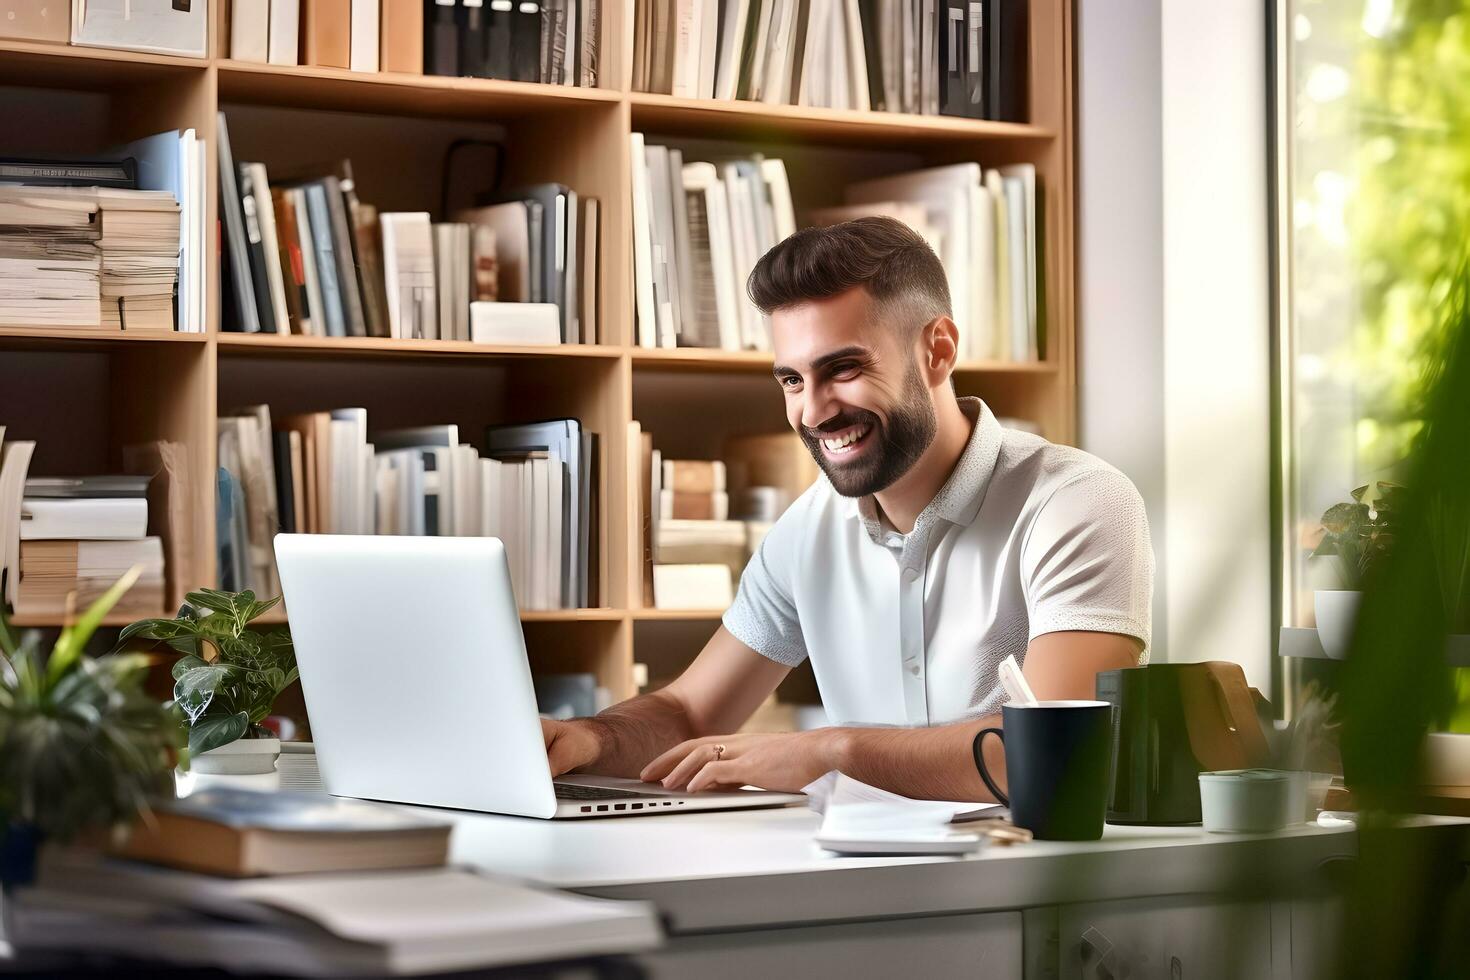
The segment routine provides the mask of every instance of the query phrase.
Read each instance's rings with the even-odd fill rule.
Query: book
[[[70,32],[70,19],[69,0],[0,0],[0,37],[23,40],[33,40],[64,44],[68,43]]]
[[[77,539],[137,539],[146,535],[148,523],[147,501],[145,497],[105,498],[78,498],[74,499],[26,496],[22,502],[19,528],[20,540]]]
[[[227,272],[230,286],[229,297],[233,299],[232,317],[227,318],[226,329],[245,332],[260,332],[262,320],[257,307],[256,292],[253,284],[242,201],[237,182],[237,173],[229,139],[227,120],[223,111],[217,114],[219,190],[223,244],[229,262],[222,264],[222,272]]]
[[[708,494],[727,490],[725,464],[718,460],[682,460],[664,459],[662,463],[663,469],[662,485],[665,490],[681,494]]]
[[[383,235],[385,290],[391,336],[403,338],[433,337],[437,332],[437,299],[435,291],[432,230],[427,212],[381,213],[380,219]]]
[[[230,57],[235,60],[262,63],[269,61],[270,22],[270,0],[231,0],[230,37]]]
[[[488,11],[485,7],[484,0],[460,0],[458,24],[458,71],[461,75],[475,77],[489,77]]]
[[[542,24],[541,7],[535,0],[517,0],[513,23],[511,49],[511,79],[532,82],[541,81],[540,57]]]
[[[151,476],[127,475],[107,475],[80,477],[30,477],[25,480],[24,487],[25,497],[29,499],[91,499],[95,498],[118,499],[147,498]]]
[[[303,35],[302,47],[304,65],[344,68],[351,67],[353,0],[302,0],[304,7],[301,30]]]
[[[36,883],[14,907],[16,933],[6,936],[27,950],[110,957],[253,975],[301,974],[304,964],[322,976],[418,975],[473,972],[553,960],[575,960],[656,948],[662,938],[656,911],[650,903],[606,900],[515,884],[465,869],[447,867],[243,878],[213,876],[125,860],[95,859],[81,852],[56,850],[46,853]]]
[[[479,344],[514,345],[558,345],[561,341],[557,307],[551,304],[536,303],[485,302],[477,301],[469,304],[470,332],[469,341]]]
[[[470,317],[471,290],[470,224],[452,222],[432,224],[435,273],[435,286],[438,303],[438,335],[440,339],[466,341],[471,340]]]
[[[349,66],[352,71],[377,72],[380,66],[380,0],[351,0],[350,7]]]
[[[665,487],[660,492],[659,500],[660,504],[659,515],[660,520],[674,519],[723,521],[729,517],[729,495],[724,491],[703,493],[679,492]]]
[[[114,853],[121,857],[188,870],[237,878],[267,875],[400,869],[442,866],[446,862],[451,825],[381,805],[311,793],[263,792],[212,786],[179,800],[153,804],[153,821],[140,821]]]
[[[128,49],[160,54],[199,58],[206,58],[206,37],[208,29],[208,4],[171,0],[130,0],[126,3],[73,0],[70,41],[73,45]]]
[[[261,311],[270,310],[262,326],[270,325],[276,333],[289,334],[291,330],[287,296],[279,251],[279,239],[275,219],[275,209],[264,163],[239,163],[242,200],[250,242],[251,269],[256,288],[258,306]]]
[[[268,51],[267,59],[271,64],[293,66],[298,64],[299,32],[301,21],[300,0],[270,0]]]
[[[531,298],[531,284],[530,201],[512,201],[505,203],[457,211],[453,220],[469,224],[474,230],[471,235],[490,235],[488,239],[476,238],[476,242],[487,241],[493,250],[494,286],[495,300],[509,302],[529,302]],[[484,251],[476,251],[477,268],[483,265]]]
[[[24,491],[29,465],[35,449],[35,442],[26,440],[3,440],[4,429],[0,426],[0,601],[14,607],[18,598],[21,572],[20,549],[20,526]]]
[[[733,578],[729,565],[714,563],[699,564],[655,564],[652,569],[655,607],[661,609],[724,609],[732,603],[734,598]]]
[[[580,343],[593,344],[598,342],[599,322],[598,305],[599,301],[600,237],[600,204],[597,198],[583,196],[582,201],[581,222],[578,232],[578,240],[581,245],[581,270],[582,280],[579,296],[581,305],[580,326]]]
[[[20,580],[15,605],[16,614],[43,617],[59,617],[84,609],[101,596],[127,571],[136,565],[142,565],[142,575],[113,609],[117,614],[137,618],[155,617],[163,614],[165,581],[164,558],[161,541],[154,536],[128,540],[23,540],[19,547]]]
[[[380,49],[382,71],[415,74],[424,74],[424,19],[425,7],[422,0],[382,0]]]
[[[988,18],[985,30],[987,44],[986,49],[985,75],[986,79],[985,106],[988,118],[1001,121],[1026,122],[1028,108],[1026,82],[1027,23],[1029,14],[1027,0],[990,0],[986,5]]]

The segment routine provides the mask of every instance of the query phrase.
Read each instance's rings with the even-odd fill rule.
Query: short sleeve
[[[1154,559],[1146,513],[1141,496],[1128,478],[1113,469],[1096,469],[1071,479],[1055,490],[1037,512],[1022,549],[1021,569],[1027,600],[1030,638],[1065,630],[1109,632],[1135,637],[1143,643],[1145,660],[1150,641]]]
[[[799,538],[805,515],[807,498],[803,497],[790,507],[770,529],[743,571],[735,601],[723,616],[723,624],[730,633],[753,650],[778,663],[792,667],[800,665],[808,655],[801,630],[792,585],[799,554]]]

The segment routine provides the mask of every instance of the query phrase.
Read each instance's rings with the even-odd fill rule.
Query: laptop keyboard
[[[601,787],[554,782],[556,799],[576,801],[585,800],[605,800],[635,798],[652,794],[641,794],[634,791],[620,790],[614,790]]]

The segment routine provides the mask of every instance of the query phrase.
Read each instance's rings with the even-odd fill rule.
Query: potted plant
[[[138,577],[134,568],[58,635],[48,658],[42,655],[39,632],[17,636],[10,626],[5,605],[0,603],[0,784],[0,884],[27,884],[33,876],[36,847],[44,840],[66,841],[85,831],[124,825],[145,809],[147,796],[161,792],[172,795],[171,774],[184,738],[179,713],[148,696],[144,688],[150,658],[139,655],[90,658],[82,652],[102,619]]]
[[[285,629],[251,630],[249,623],[279,603],[279,597],[259,602],[252,591],[230,592],[206,589],[189,593],[176,619],[150,619],[133,623],[119,633],[118,647],[138,639],[161,641],[184,655],[172,667],[174,701],[187,720],[190,766],[194,771],[210,774],[256,774],[273,772],[280,749],[279,739],[260,723],[269,715],[280,692],[296,680],[298,675],[290,633]]]
[[[1326,653],[1335,659],[1344,659],[1350,646],[1364,585],[1390,554],[1398,528],[1403,488],[1395,484],[1381,481],[1352,490],[1352,501],[1334,504],[1322,517],[1323,537],[1311,556],[1333,558],[1341,589],[1319,589],[1314,592],[1314,608],[1319,639]]]

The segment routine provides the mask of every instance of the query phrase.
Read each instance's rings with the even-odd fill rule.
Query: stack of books
[[[144,568],[141,577],[115,607],[116,614],[139,618],[161,615],[164,609],[165,563],[161,538],[148,535],[148,476],[107,476],[75,478],[30,478],[25,481],[19,524],[19,588],[15,611],[20,615],[55,618],[87,607],[136,564]]]
[[[1024,121],[1026,112],[1027,0],[990,0],[984,4],[959,0],[686,0],[635,0],[633,82],[635,90],[692,98],[733,99],[850,110],[876,110]]]
[[[597,338],[598,202],[560,184],[538,184],[500,195],[495,203],[457,213],[454,221],[436,223],[428,212],[382,212],[360,200],[350,161],[341,161],[333,174],[272,181],[263,162],[236,162],[223,113],[219,114],[221,203],[228,284],[223,322],[226,330],[328,337],[382,337],[508,344],[595,343]]]
[[[0,159],[0,324],[202,332],[206,308],[203,199],[204,145],[191,130],[165,132],[112,149],[93,160],[57,159]]]
[[[220,503],[219,563],[222,587],[274,595],[279,585],[271,543],[275,532],[476,536],[498,536],[505,544],[515,590],[523,609],[573,608],[592,605],[597,595],[598,438],[572,419],[487,428],[484,453],[462,440],[456,424],[369,432],[366,409],[346,408],[272,419],[268,406],[258,405],[219,419]]]
[[[357,71],[466,76],[596,87],[601,0],[268,0],[232,0],[228,49],[232,59],[262,63],[337,67]]]
[[[797,230],[786,168],[782,160],[755,155],[722,163],[685,162],[679,149],[645,142],[644,135],[634,132],[631,142],[633,197],[635,293],[638,343],[644,347],[698,347],[731,350],[770,350],[769,326],[745,297],[745,282],[761,255]]]
[[[101,272],[100,281],[102,326],[111,329],[170,330],[174,325],[174,294],[179,272],[180,207],[171,191],[133,191],[101,189],[97,191],[100,232]]]
[[[451,826],[394,808],[315,793],[268,793],[211,787],[178,801],[155,804],[153,818],[138,824],[113,857],[75,850],[48,848],[34,885],[6,894],[9,939],[25,963],[26,956],[84,955],[95,969],[99,957],[267,975],[375,976],[437,974],[641,950],[657,945],[660,934],[654,910],[644,903],[598,900],[509,884],[460,868],[445,867]]]

